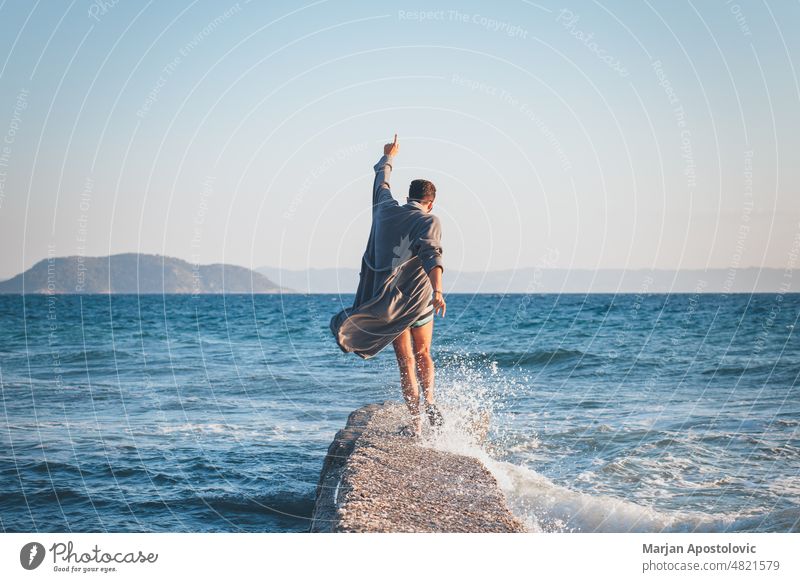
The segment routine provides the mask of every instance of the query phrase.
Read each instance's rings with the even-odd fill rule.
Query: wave
[[[479,460],[494,476],[505,495],[511,511],[524,522],[528,530],[534,532],[687,532],[800,531],[800,508],[782,509],[747,515],[726,513],[709,514],[698,511],[661,510],[604,494],[592,494],[578,491],[557,483],[527,467],[494,459],[480,443],[481,439],[463,429],[470,424],[460,418],[462,412],[442,407],[446,422],[445,431],[428,437],[426,445],[440,450],[470,456]]]
[[[701,514],[679,513],[666,513],[628,501],[603,495],[591,495],[558,485],[545,477],[527,468],[504,462],[490,461],[486,464],[506,494],[511,509],[522,518],[531,531],[608,532],[722,531],[733,521],[729,519],[716,520]]]
[[[593,360],[599,356],[579,350],[562,348],[558,348],[553,350],[541,350],[530,352],[498,352],[492,356],[497,359],[500,365],[523,366],[543,365],[577,361],[581,362],[585,360]]]
[[[264,530],[269,530],[268,524],[262,522],[265,517],[290,522],[298,522],[293,529],[308,529],[315,502],[314,491],[292,491],[277,491],[249,495],[244,493],[208,493],[198,492],[178,497],[166,498],[159,500],[152,499],[138,503],[131,503],[132,509],[137,513],[145,514],[161,510],[168,510],[174,514],[186,517],[190,527],[194,520],[201,520],[210,513],[228,522],[222,529],[229,532],[243,526],[249,530],[251,525],[261,525]],[[205,530],[205,527],[199,527],[197,531]]]
[[[113,365],[116,361],[120,361],[128,359],[141,359],[142,355],[117,346],[112,348],[94,348],[70,350],[59,354],[59,363],[63,365],[76,364],[93,366],[100,363]],[[41,357],[52,357],[52,353],[45,353]]]
[[[288,517],[304,519],[310,519],[313,511],[315,500],[313,492],[301,493],[292,491],[288,492],[276,492],[265,495],[249,496],[239,494],[218,496],[202,497],[203,502],[222,512],[260,513],[281,514]]]
[[[502,368],[523,367],[528,367],[559,364],[575,362],[579,365],[589,362],[594,364],[601,356],[579,350],[563,348],[557,348],[550,350],[518,351],[498,351],[483,353],[462,354],[453,352],[449,353],[443,351],[440,355],[443,363],[449,363],[453,361],[461,363],[465,360],[472,360],[481,363],[495,363]]]
[[[64,485],[54,485],[48,486],[27,487],[24,491],[17,489],[10,491],[0,492],[0,507],[40,507],[44,505],[59,504],[90,504],[94,499],[80,488]]]
[[[314,504],[314,491],[276,491],[266,494],[209,494],[187,491],[185,495],[174,497],[152,497],[139,501],[130,496],[123,501],[98,494],[89,495],[77,488],[66,488],[44,489],[28,492],[26,498],[20,491],[0,493],[0,509],[26,507],[28,511],[17,511],[4,517],[0,531],[11,532],[31,531],[74,532],[106,531],[113,532],[152,531],[185,532],[211,532],[260,531],[301,532],[308,531]]]
[[[746,374],[750,375],[755,374],[774,374],[779,373],[785,369],[791,371],[793,365],[785,362],[768,362],[766,363],[747,363],[739,365],[734,364],[718,366],[704,369],[701,374],[705,376],[736,377],[742,376]]]
[[[545,477],[527,468],[504,462],[490,461],[486,465],[495,476],[505,493],[512,511],[522,518],[530,531],[662,533],[695,532],[800,532],[800,508],[782,509],[747,516],[739,514],[708,514],[700,512],[659,510],[629,501],[605,495],[594,495],[576,491],[554,483]]]

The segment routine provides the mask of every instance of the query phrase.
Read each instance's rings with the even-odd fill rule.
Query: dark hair
[[[427,199],[435,199],[436,193],[436,188],[432,182],[422,179],[415,179],[410,183],[409,190],[409,198],[413,200],[420,201]]]

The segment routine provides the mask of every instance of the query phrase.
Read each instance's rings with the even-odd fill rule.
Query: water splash
[[[698,511],[665,511],[606,494],[583,492],[555,482],[531,468],[502,459],[515,456],[513,451],[520,447],[519,436],[506,431],[504,423],[509,415],[505,405],[521,388],[515,381],[504,376],[497,366],[452,356],[437,372],[437,399],[446,424],[436,431],[428,430],[423,434],[423,444],[435,449],[476,458],[493,474],[506,497],[510,508],[532,532],[706,532],[770,530],[778,525],[785,531],[797,530],[798,518],[797,512],[769,511],[747,515],[726,513],[708,514]],[[540,438],[532,430],[525,440],[525,450],[539,448]],[[574,476],[592,482],[596,473],[589,471]],[[530,387],[523,392],[530,396]]]

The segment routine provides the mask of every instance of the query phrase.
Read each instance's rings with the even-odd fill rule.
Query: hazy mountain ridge
[[[228,264],[195,265],[181,259],[159,255],[124,253],[102,257],[60,257],[41,260],[25,272],[0,283],[0,294],[47,294],[138,294],[301,293],[355,293],[359,280],[359,270],[354,268],[329,268],[298,270],[264,267],[255,270]],[[524,268],[482,272],[445,269],[444,292],[453,293],[745,293],[799,292],[800,288],[793,271],[767,268],[721,269],[672,271],[664,270],[577,270]]]
[[[759,268],[688,270],[605,269],[601,270],[575,269],[550,269],[524,268],[482,272],[453,270],[445,266],[443,282],[445,293],[745,293],[800,292],[800,284],[794,271],[770,268]],[[256,270],[280,285],[290,287],[302,293],[355,293],[359,280],[359,270],[352,268],[331,268],[295,270],[272,267],[261,267]]]
[[[26,271],[0,283],[0,294],[126,294],[196,294],[293,292],[275,284],[267,277],[248,268],[227,264],[195,265],[184,260],[166,256],[134,253],[125,253],[102,257],[90,257],[74,256],[43,259]]]

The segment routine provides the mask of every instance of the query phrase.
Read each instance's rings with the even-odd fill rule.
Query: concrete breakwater
[[[492,474],[475,458],[428,448],[416,440],[399,435],[400,428],[409,420],[405,407],[401,403],[388,402],[383,404],[370,404],[351,413],[345,427],[337,433],[324,461],[317,489],[311,532],[524,532],[524,526],[507,508],[505,498]]]

